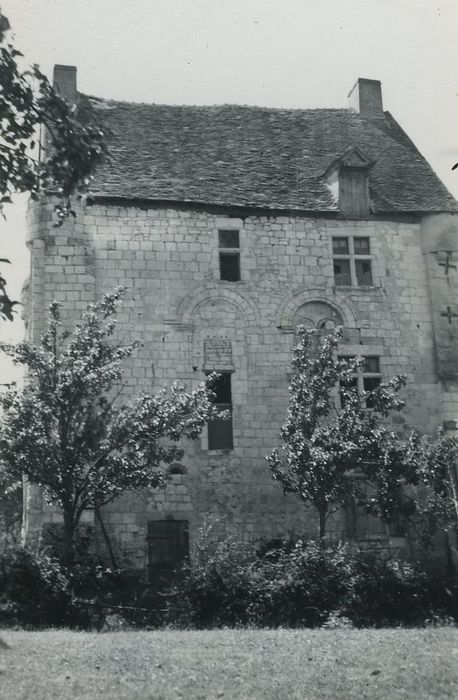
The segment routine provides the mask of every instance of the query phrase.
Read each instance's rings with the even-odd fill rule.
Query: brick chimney
[[[74,104],[77,100],[77,86],[76,75],[77,71],[76,66],[62,65],[55,65],[53,73],[53,85],[59,95],[68,101],[69,103]]]
[[[359,78],[349,94],[349,108],[364,117],[375,118],[384,118],[382,99],[381,82],[377,80]]]

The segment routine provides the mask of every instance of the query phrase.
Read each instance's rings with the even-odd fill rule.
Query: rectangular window
[[[370,503],[374,493],[373,489],[365,480],[362,475],[355,474],[349,478],[351,485],[355,485],[359,495],[358,501],[353,495],[348,494],[345,511],[347,536],[352,538],[385,537],[390,533],[390,528],[379,518],[369,512],[365,505]]]
[[[334,277],[336,286],[351,286],[350,264],[349,260],[334,259]]]
[[[349,255],[348,238],[339,238],[333,237],[333,254],[336,255],[340,254],[345,255]]]
[[[363,380],[363,388],[365,392],[372,392],[381,385],[380,364],[379,358],[374,356],[364,357]],[[372,397],[368,396],[366,400],[366,404],[367,408],[374,408],[374,403]]]
[[[350,388],[355,388],[361,396],[365,393],[374,391],[381,384],[380,359],[376,356],[365,356],[362,370],[356,373],[355,374],[350,384]],[[374,406],[373,398],[369,396],[366,399],[366,408],[373,408]],[[338,360],[344,360],[348,361],[354,359],[352,356],[339,356]],[[343,397],[340,393],[341,403],[343,406]]]
[[[371,260],[361,260],[355,259],[355,271],[357,283],[357,286],[372,286]]]
[[[220,276],[220,280],[231,281],[240,281],[241,277],[240,270],[240,254],[239,231],[233,230],[219,230],[218,233]]]
[[[373,286],[372,269],[372,259],[370,251],[370,239],[367,237],[347,236],[349,237],[332,237],[333,251],[334,278],[336,286]]]
[[[232,415],[228,420],[216,419],[208,422],[208,450],[233,450],[232,404],[231,373],[227,372],[222,372],[211,389],[216,397],[212,400],[219,410],[229,411]]]

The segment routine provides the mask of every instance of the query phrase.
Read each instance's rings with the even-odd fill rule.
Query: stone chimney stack
[[[381,82],[377,80],[359,78],[349,94],[349,108],[358,113],[363,117],[376,118],[384,118],[382,99]]]
[[[72,104],[76,103],[77,99],[77,82],[76,75],[77,71],[76,66],[62,65],[55,65],[53,73],[53,85],[58,94]]]

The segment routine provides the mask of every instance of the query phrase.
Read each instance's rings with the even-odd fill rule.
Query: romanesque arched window
[[[293,321],[294,328],[303,325],[308,328],[315,329],[324,333],[344,324],[343,319],[339,312],[332,306],[326,302],[318,301],[312,301],[304,304],[297,310],[294,316]]]

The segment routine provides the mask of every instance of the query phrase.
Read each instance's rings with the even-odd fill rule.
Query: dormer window
[[[339,210],[342,215],[349,218],[367,218],[370,213],[369,182],[369,170],[375,164],[358,147],[351,147],[329,167],[325,175],[329,187],[334,200],[338,203]]]

